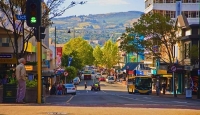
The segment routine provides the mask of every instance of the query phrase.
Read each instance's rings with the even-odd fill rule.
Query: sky
[[[83,15],[96,14],[100,14],[116,12],[136,11],[140,11],[144,12],[144,6],[145,8],[144,1],[145,0],[82,0],[82,1],[86,1],[88,2],[82,5],[79,4],[67,10],[61,17],[76,15]],[[66,7],[69,6],[72,1],[79,3],[81,0],[75,1],[77,0],[66,0],[64,4],[62,5]]]

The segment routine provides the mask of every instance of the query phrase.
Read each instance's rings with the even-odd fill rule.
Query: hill
[[[57,31],[57,39],[58,37],[57,43],[64,43],[69,40],[69,39],[75,37],[73,36],[78,37],[80,36],[87,40],[98,40],[100,45],[102,45],[106,40],[111,39],[109,38],[115,39],[120,36],[125,31],[125,27],[127,27],[131,26],[133,22],[137,20],[143,13],[144,12],[134,11],[130,11],[126,12],[120,12],[103,14],[99,14],[91,15],[93,14],[87,15],[73,16],[58,18],[56,18],[52,20],[54,24],[53,25],[49,32],[50,32],[50,37],[53,38],[54,38],[54,28],[56,25]],[[71,33],[68,33],[69,29]],[[75,35],[74,33],[75,31]]]

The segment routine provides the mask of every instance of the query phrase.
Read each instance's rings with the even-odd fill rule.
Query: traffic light
[[[40,38],[38,35],[38,31],[35,27],[34,31],[34,35],[36,38],[38,42],[39,38],[40,40],[45,38],[45,35],[47,34],[44,33],[46,28],[44,27],[40,27]]]
[[[26,5],[26,21],[28,26],[31,27],[39,27],[41,24],[41,0],[27,0]]]

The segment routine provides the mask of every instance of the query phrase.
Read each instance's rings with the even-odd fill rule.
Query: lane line
[[[66,103],[68,103],[72,100],[74,96],[72,96],[73,97],[70,97],[69,101],[68,99]]]

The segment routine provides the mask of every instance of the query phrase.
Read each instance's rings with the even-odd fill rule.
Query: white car
[[[101,77],[101,73],[96,73],[96,77],[95,75],[96,79],[97,79]]]
[[[110,83],[114,83],[115,79],[114,81],[114,76],[109,76],[106,78],[106,82]]]
[[[71,94],[76,95],[76,88],[74,84],[64,84],[66,91],[67,94]]]
[[[108,76],[108,74],[106,73],[102,73],[102,75],[101,76],[105,78],[109,77]]]

